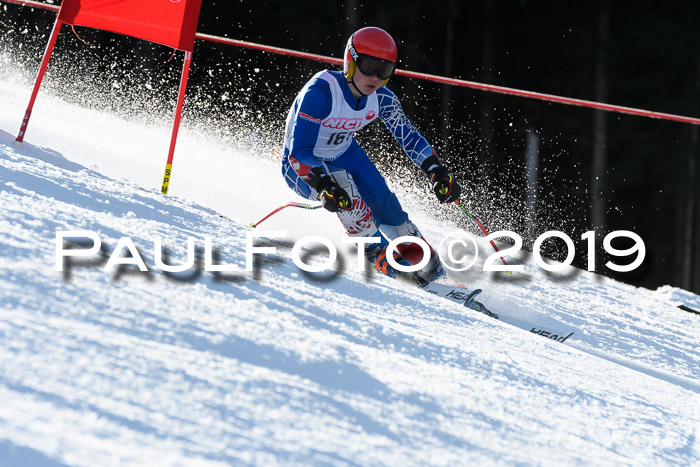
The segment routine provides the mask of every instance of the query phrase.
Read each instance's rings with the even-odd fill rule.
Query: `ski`
[[[459,303],[468,308],[486,315],[493,318],[498,319],[499,315],[489,310],[481,303],[475,299],[482,291],[481,289],[470,290],[462,287],[452,287],[448,285],[439,283],[433,281],[422,284],[418,284],[422,289],[428,293],[446,298],[457,303]]]
[[[416,274],[404,276],[424,291],[432,295],[444,298],[461,305],[469,309],[541,336],[563,343],[574,335],[574,331],[570,330],[563,331],[555,329],[558,327],[563,328],[564,326],[560,324],[553,325],[550,323],[543,325],[525,321],[520,319],[512,314],[501,311],[496,314],[475,298],[483,291],[480,289],[470,289],[458,284],[451,285],[435,281],[426,281]]]

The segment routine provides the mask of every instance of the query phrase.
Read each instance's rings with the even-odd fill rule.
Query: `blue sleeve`
[[[379,111],[379,117],[384,123],[407,154],[414,164],[420,167],[424,161],[434,153],[432,147],[416,128],[411,123],[404,113],[398,98],[390,89],[383,87],[377,91]]]
[[[329,83],[322,79],[311,79],[296,98],[294,120],[290,145],[290,153],[302,164],[312,167],[318,167],[322,166],[321,162],[313,155],[321,123],[330,113],[332,109],[332,97]]]

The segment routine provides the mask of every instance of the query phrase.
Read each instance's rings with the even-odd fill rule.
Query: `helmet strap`
[[[353,74],[348,81],[357,91],[361,96],[366,97],[369,95],[363,93],[362,92],[359,88],[354,81],[354,72]]]

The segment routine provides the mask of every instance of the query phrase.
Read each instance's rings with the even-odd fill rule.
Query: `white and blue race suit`
[[[354,133],[373,121],[377,117],[381,119],[414,163],[420,167],[428,157],[434,154],[433,148],[406,117],[395,94],[384,86],[368,96],[357,98],[352,94],[343,72],[325,70],[318,73],[304,86],[290,109],[287,117],[282,164],[282,172],[288,185],[298,194],[307,199],[317,200],[316,190],[305,182],[311,169],[319,167],[347,191],[353,201],[352,210],[340,210],[338,216],[350,236],[375,236],[378,228],[389,239],[405,235],[422,236],[402,208],[395,194],[390,191],[385,180],[354,138]]]

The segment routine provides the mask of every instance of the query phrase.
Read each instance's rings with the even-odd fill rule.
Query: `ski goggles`
[[[363,74],[369,77],[376,76],[383,80],[389,79],[393,74],[396,67],[396,63],[389,61],[380,59],[366,55],[359,55],[356,60],[356,66]]]

